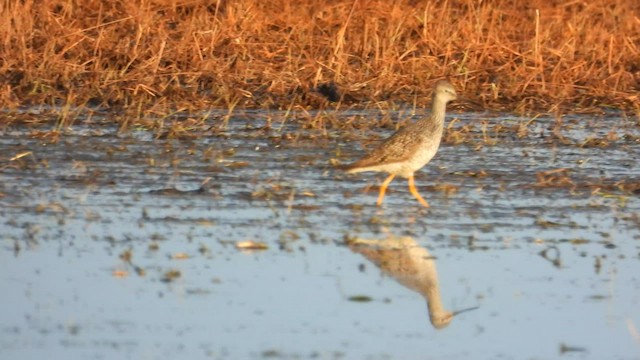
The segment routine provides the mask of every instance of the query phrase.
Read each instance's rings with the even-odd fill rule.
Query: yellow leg
[[[377,206],[379,206],[382,204],[385,194],[387,188],[390,183],[394,178],[396,174],[392,174],[381,184],[380,189],[379,196],[377,202]]]
[[[408,179],[409,189],[410,191],[419,202],[425,207],[429,207],[429,205],[427,201],[419,194],[415,186],[414,182],[414,178],[413,173]]]

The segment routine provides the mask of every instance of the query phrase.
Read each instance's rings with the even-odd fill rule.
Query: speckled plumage
[[[444,126],[446,104],[457,97],[455,90],[448,80],[441,80],[436,83],[433,98],[431,115],[401,129],[386,140],[377,148],[361,159],[345,167],[346,173],[354,173],[368,171],[381,171],[391,174],[382,185],[377,205],[381,204],[387,186],[395,176],[401,176],[409,179],[409,187],[412,193],[424,206],[428,207],[428,203],[418,194],[413,183],[414,172],[422,168],[431,160],[438,150]]]

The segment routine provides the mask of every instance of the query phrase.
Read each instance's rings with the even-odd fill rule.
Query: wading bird
[[[414,172],[425,166],[435,155],[439,147],[443,131],[447,102],[457,99],[457,94],[451,83],[446,80],[440,80],[436,84],[433,96],[431,115],[406,126],[395,133],[370,153],[354,163],[344,167],[347,173],[354,173],[370,171],[386,172],[390,174],[381,185],[377,203],[378,207],[382,204],[387,187],[395,176],[400,176],[408,179],[409,190],[423,206],[429,207],[428,203],[418,192],[414,183]]]

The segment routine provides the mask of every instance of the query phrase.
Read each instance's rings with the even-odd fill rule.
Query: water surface
[[[0,314],[0,357],[8,359],[98,359],[121,358],[144,359],[301,359],[520,359],[525,358],[640,359],[640,178],[638,171],[640,126],[615,114],[604,117],[568,117],[560,126],[552,119],[529,119],[481,114],[458,114],[450,132],[465,133],[466,143],[445,142],[434,160],[415,177],[418,189],[432,206],[426,210],[410,195],[402,178],[392,182],[382,207],[376,208],[377,186],[385,175],[370,173],[348,176],[336,171],[332,164],[354,160],[392,129],[346,131],[332,128],[305,130],[294,122],[270,122],[282,114],[255,113],[231,119],[226,127],[199,136],[157,139],[152,131],[134,129],[124,134],[98,120],[73,126],[55,143],[36,137],[32,126],[13,126],[0,129],[0,279],[4,299]],[[479,307],[456,316],[438,329],[433,323],[426,299],[448,311]],[[377,117],[368,113],[350,112],[338,115],[338,120],[358,122]],[[239,250],[236,244],[249,241],[266,245],[264,250]],[[527,122],[524,133],[512,129]]]

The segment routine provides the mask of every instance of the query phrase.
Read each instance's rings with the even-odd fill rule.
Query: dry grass
[[[411,1],[360,1],[155,0],[109,1],[85,0],[1,0],[0,9],[0,107],[6,109],[46,105],[56,108],[60,125],[70,124],[77,115],[99,108],[126,115],[118,118],[124,128],[142,117],[162,117],[180,111],[196,111],[205,108],[268,108],[292,109],[325,107],[328,101],[315,90],[324,83],[325,95],[335,95],[338,105],[391,101],[427,106],[432,81],[449,76],[462,94],[486,108],[513,111],[589,111],[606,106],[640,112],[640,2],[624,0],[602,0],[561,2],[500,0],[480,2],[473,0],[431,2]]]

